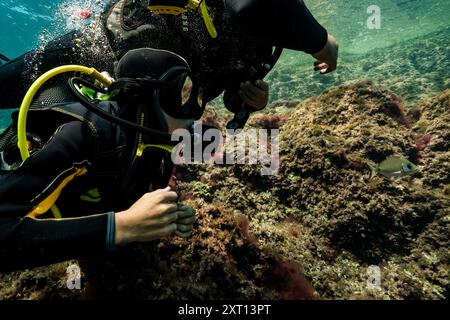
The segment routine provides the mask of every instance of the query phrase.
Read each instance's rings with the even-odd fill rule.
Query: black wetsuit
[[[230,12],[240,0],[208,0],[207,3],[219,36],[213,40],[209,35],[199,12],[187,11],[181,16],[160,16],[150,13],[139,1],[129,0],[113,0],[107,7],[100,24],[94,24],[56,39],[48,44],[41,50],[32,51],[0,67],[0,108],[14,108],[19,106],[25,92],[35,78],[45,71],[59,65],[75,63],[95,67],[99,70],[113,72],[115,62],[131,49],[145,47],[170,50],[184,57],[188,62],[204,91],[203,97],[205,102],[212,100],[225,91],[225,103],[231,111],[241,82],[249,79],[249,68],[253,66],[258,67],[267,62],[272,53],[272,46],[282,46],[314,54],[324,47],[327,40],[327,32],[314,18],[301,0],[285,0],[284,3],[295,6],[295,10],[284,9],[266,19],[256,11],[253,16],[253,10],[242,15],[244,21],[230,17]],[[262,35],[249,35],[254,24],[255,29],[264,31]],[[258,7],[262,0],[246,0]],[[264,1],[278,8],[278,0]],[[292,23],[284,25],[283,16],[292,19]]]
[[[114,247],[115,224],[113,212],[126,209],[145,193],[151,190],[165,187],[171,175],[173,166],[168,152],[156,149],[146,151],[139,159],[130,151],[137,135],[128,133],[119,127],[91,113],[78,103],[68,103],[29,111],[28,131],[38,135],[44,143],[43,148],[33,154],[17,169],[5,174],[0,174],[0,270],[10,270],[47,264],[81,257],[101,255]],[[64,185],[56,203],[63,216],[62,220],[48,219],[53,218],[46,204],[55,192]],[[103,109],[115,113],[118,107],[115,102],[101,102]],[[14,125],[6,131],[14,132]]]

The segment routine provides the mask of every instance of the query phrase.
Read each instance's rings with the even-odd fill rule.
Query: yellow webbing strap
[[[81,168],[75,168],[75,172],[67,177],[53,190],[49,196],[48,196],[35,207],[27,216],[30,217],[35,218],[39,215],[46,213],[54,205],[56,201],[59,197],[62,191],[67,185],[71,181],[75,178],[83,175],[87,173],[87,169],[83,167]]]

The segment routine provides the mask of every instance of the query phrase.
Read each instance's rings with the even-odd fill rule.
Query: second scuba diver
[[[189,238],[195,219],[194,210],[178,202],[176,193],[166,188],[173,169],[171,158],[172,143],[170,133],[179,128],[190,128],[195,120],[200,118],[204,110],[198,103],[198,86],[187,62],[176,54],[162,50],[143,48],[127,52],[116,67],[116,80],[106,91],[83,78],[72,77],[66,86],[54,86],[41,92],[34,101],[29,111],[27,127],[27,147],[31,156],[22,163],[17,144],[17,112],[13,114],[13,123],[0,137],[0,226],[0,270],[10,270],[32,267],[82,257],[96,256],[114,250],[116,246],[133,242],[145,242],[173,235]],[[56,203],[63,219],[52,219],[50,209]],[[94,100],[92,95],[103,91],[103,101]]]
[[[305,52],[316,58],[315,70],[325,74],[335,70],[337,65],[338,47],[336,40],[315,19],[302,0],[151,0],[111,0],[103,13],[100,21],[51,41],[42,49],[32,51],[0,67],[0,108],[16,108],[33,80],[36,67],[40,74],[56,66],[75,63],[94,67],[99,70],[105,70],[111,73],[115,62],[131,49],[145,47],[149,47],[173,51],[186,59],[199,84],[204,105],[224,92],[224,106],[237,115],[246,105],[249,112],[262,109],[267,105],[269,94],[269,85],[262,80],[278,60],[282,47]],[[244,127],[246,120],[244,116],[235,126]],[[273,51],[275,45],[278,49]]]

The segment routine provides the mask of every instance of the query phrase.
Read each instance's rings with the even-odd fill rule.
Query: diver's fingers
[[[328,69],[328,64],[324,63],[318,63],[320,64],[315,64],[314,70],[317,71],[327,68],[325,69]]]
[[[176,221],[178,225],[179,224],[188,225],[192,225],[196,222],[196,218],[194,217],[187,217],[189,218],[179,219]]]
[[[319,72],[322,74],[327,74],[332,72],[333,71],[335,70],[329,67],[328,67],[323,69]]]
[[[249,83],[245,83],[242,87],[242,91],[243,91],[247,94],[249,98],[256,101],[260,99],[265,98],[266,94],[266,92],[255,86]]]
[[[332,67],[328,64],[323,62],[317,61],[314,64],[315,67],[314,68],[315,71],[320,71],[321,74],[326,74],[331,72],[335,70],[336,69]]]
[[[326,65],[327,66],[323,66],[322,68],[317,67],[313,69],[316,71],[318,71],[322,74],[326,74],[332,72],[333,70]]]
[[[325,73],[330,73],[336,70],[337,68],[337,66],[336,65],[332,66],[334,65],[329,65]]]
[[[177,222],[177,231],[184,232],[191,232],[193,228],[193,227],[192,223],[191,225],[178,224]]]
[[[183,211],[189,210],[193,210],[195,211],[194,209],[185,204],[180,202],[179,204],[178,202],[178,210]]]
[[[177,212],[172,212],[158,217],[157,220],[153,220],[155,221],[151,223],[159,226],[163,226],[171,224],[176,222],[177,224],[178,222],[178,216]]]
[[[245,91],[241,90],[239,91],[239,95],[244,103],[258,111],[264,109],[267,104],[267,98],[263,98],[259,97],[256,99],[253,98],[248,95]]]
[[[170,187],[168,185],[166,188],[162,189],[158,189],[152,192],[152,193],[156,194],[170,191]]]
[[[266,99],[268,95],[269,87],[268,83],[265,83],[267,82],[260,80],[256,80],[258,81],[254,84],[247,82],[243,85],[243,90],[248,90],[254,97],[259,99],[262,98]]]
[[[155,213],[154,212],[153,217],[158,218],[162,216],[167,215],[173,213],[178,213],[176,212],[177,208],[177,205],[173,203],[162,203],[157,205]]]
[[[178,207],[179,218],[181,219],[189,217],[195,216],[195,210],[191,208],[187,208],[182,210]]]
[[[186,238],[184,239],[191,237],[192,233],[191,231],[187,232],[181,232],[177,230],[176,232],[175,230],[175,234],[180,237],[182,238]]]
[[[177,226],[175,223],[171,223],[173,224],[170,224],[151,232],[154,239],[157,239],[165,237],[177,232]]]
[[[266,92],[270,91],[269,90],[269,83],[263,80],[257,80],[255,84],[257,87]]]
[[[248,96],[247,93],[242,90],[240,90],[239,93],[239,95],[244,103],[252,107],[257,108],[255,101]]]
[[[158,194],[159,197],[161,202],[168,203],[176,202],[178,198],[178,196],[176,192],[172,191],[165,191],[167,192],[162,192]]]

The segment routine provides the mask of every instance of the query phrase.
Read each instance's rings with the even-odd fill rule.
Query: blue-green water
[[[402,96],[411,105],[420,98],[435,94],[450,87],[450,48],[449,44],[450,18],[450,1],[420,0],[377,0],[376,4],[380,10],[380,29],[369,29],[367,22],[369,18],[368,9],[375,2],[366,0],[305,0],[319,21],[333,34],[338,38],[340,45],[340,66],[337,72],[326,77],[321,77],[314,74],[311,67],[312,57],[298,52],[286,52],[275,70],[270,77],[272,85],[272,100],[283,99],[302,99],[319,94],[329,87],[353,80],[371,78]],[[43,0],[1,0],[0,7],[3,17],[0,21],[0,52],[12,58],[39,45],[39,42],[57,35],[66,32],[79,22],[73,20],[72,13],[90,1],[86,0],[65,1]],[[4,127],[8,121],[8,113],[4,111],[0,113],[0,128]],[[97,1],[101,4],[106,1]]]

